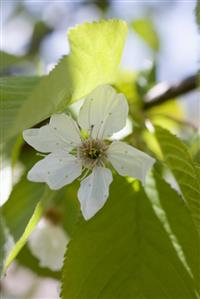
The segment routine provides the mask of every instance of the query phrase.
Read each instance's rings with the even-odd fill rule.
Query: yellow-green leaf
[[[151,20],[149,19],[136,19],[138,20],[134,20],[131,25],[133,30],[147,43],[149,47],[153,49],[154,51],[158,51],[159,49],[159,38],[155,29],[155,27]]]
[[[15,135],[24,129],[32,126],[45,119],[54,113],[65,109],[67,105],[71,102],[82,98],[98,85],[114,82],[116,74],[118,70],[119,64],[127,33],[127,26],[124,21],[116,20],[100,20],[102,21],[91,23],[87,23],[80,25],[69,31],[68,35],[71,48],[71,52],[69,56],[63,58],[48,76],[43,79],[35,89],[28,99],[25,101],[16,117],[15,123],[9,132],[8,136]]]

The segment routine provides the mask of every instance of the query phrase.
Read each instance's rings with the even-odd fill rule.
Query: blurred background
[[[67,38],[67,30],[77,24],[101,19],[116,18],[125,20],[129,25],[129,32],[121,64],[122,68],[130,72],[141,74],[155,71],[155,78],[154,83],[162,82],[173,83],[196,73],[199,68],[199,50],[200,40],[195,19],[195,0],[139,1],[111,1],[107,0],[91,1],[31,1],[3,0],[1,4],[1,58],[3,67],[0,71],[2,76],[19,75],[37,75],[47,74],[63,55],[69,54],[70,50]],[[55,279],[42,278],[15,263],[9,270],[7,275],[1,283],[2,299],[20,298],[49,299],[59,298],[59,282]],[[197,90],[181,97],[180,103],[184,116],[184,120],[198,130],[200,119],[200,95]],[[11,168],[8,162],[4,164],[2,177],[3,187],[1,198],[1,204],[7,200],[11,187]],[[143,38],[141,31],[142,24],[148,27],[147,37]]]

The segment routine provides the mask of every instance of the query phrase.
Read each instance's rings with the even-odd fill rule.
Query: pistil
[[[108,147],[103,141],[98,139],[95,139],[87,138],[78,149],[78,156],[82,161],[83,166],[87,168],[91,169],[95,166],[103,166],[107,159],[106,151]]]

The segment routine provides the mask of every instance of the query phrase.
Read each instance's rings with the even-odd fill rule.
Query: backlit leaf
[[[71,48],[71,52],[69,56],[63,58],[53,70],[38,85],[19,111],[14,124],[8,134],[10,136],[20,133],[24,129],[30,127],[49,117],[53,113],[64,110],[69,103],[84,97],[98,85],[113,82],[115,78],[118,68],[127,32],[127,26],[124,21],[116,20],[100,20],[102,21],[91,23],[87,23],[80,25],[69,31],[68,36]]]
[[[154,51],[158,51],[159,49],[159,39],[154,25],[150,19],[136,19],[138,20],[134,20],[131,25],[133,29]]]

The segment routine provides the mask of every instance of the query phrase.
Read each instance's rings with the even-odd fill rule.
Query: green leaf
[[[154,171],[154,173],[148,177],[147,183],[145,189],[151,202],[155,212],[158,217],[162,223],[172,242],[178,254],[180,259],[191,274],[194,278],[196,283],[196,287],[199,288],[200,274],[199,270],[200,268],[200,261],[199,257],[200,247],[200,241],[199,236],[190,213],[187,208],[185,203],[181,197],[170,185],[160,178],[160,175]]]
[[[152,109],[147,109],[146,114],[148,118],[152,121],[153,125],[161,126],[162,127],[171,130],[176,130],[177,132],[177,126],[184,118],[184,112],[182,107],[179,102],[174,99],[173,99],[159,105],[151,108]]]
[[[98,85],[115,82],[114,81],[116,77],[119,65],[127,34],[127,25],[124,21],[111,19],[112,20],[102,20],[91,24],[87,23],[75,27],[74,29],[70,30],[68,35],[71,48],[71,54],[69,57],[70,68],[73,87],[72,92],[72,100],[76,100],[79,99],[87,94]],[[85,80],[85,76],[87,76],[87,80]]]
[[[39,49],[42,42],[47,35],[53,32],[53,29],[48,26],[46,22],[40,20],[35,23],[32,35],[31,40],[28,46],[28,51],[27,49],[28,54],[30,57],[38,54]]]
[[[79,184],[76,180],[75,182],[61,189],[55,193],[53,200],[49,205],[47,210],[45,214],[47,216],[49,211],[53,210],[59,214],[60,220],[60,224],[64,229],[67,233],[67,235],[71,237],[73,234],[78,220],[80,216],[80,212],[79,203],[77,199],[77,192]],[[61,278],[61,272],[52,271],[47,268],[40,267],[38,259],[32,255],[27,245],[25,245],[17,257],[17,261],[22,265],[30,269],[38,275],[44,277],[49,277],[59,279]]]
[[[190,141],[189,142],[189,147],[190,153],[194,161],[200,165],[200,136],[198,132],[194,133]]]
[[[61,273],[56,271],[51,271],[50,269],[42,267],[39,266],[39,262],[37,258],[32,255],[27,245],[25,245],[20,252],[17,257],[17,262],[21,265],[36,273],[38,276],[43,277],[49,277],[57,279],[60,279],[61,277]]]
[[[164,160],[172,172],[183,194],[183,195],[186,200],[191,213],[195,223],[197,227],[198,232],[200,233],[200,178],[187,148],[185,144],[179,139],[168,131],[160,127],[156,127],[155,135],[162,151]]]
[[[50,197],[53,192],[47,192],[45,188],[44,184],[37,184],[29,182],[25,176],[14,187],[9,198],[2,207],[1,210],[2,216],[9,231],[15,242],[14,246],[8,256],[4,266],[4,272],[8,266],[17,255],[25,243],[28,237],[32,231],[39,220],[46,205]]]
[[[3,69],[16,65],[26,62],[27,62],[28,57],[26,56],[19,56],[13,55],[3,51],[0,51],[0,69]]]
[[[15,173],[15,167],[18,162],[19,164],[19,160],[20,154],[23,149],[24,140],[23,139],[21,134],[18,136],[14,137],[10,139],[6,142],[0,147],[0,155],[2,159],[3,160],[12,162],[11,163],[12,172],[11,175],[11,181],[15,180],[14,179]]]
[[[136,73],[125,70],[120,70],[120,72],[119,72],[116,80],[114,86],[117,90],[118,92],[123,93],[126,97],[131,107],[131,103],[132,105],[133,103],[134,107],[138,104],[138,97],[136,83],[137,75]]]
[[[145,299],[184,299],[197,298],[195,292],[193,280],[178,257],[166,232],[161,223],[156,216],[149,201],[138,182],[135,182],[134,187],[124,179],[119,179],[115,178],[110,191],[110,197],[103,209],[93,218],[87,222],[82,221],[79,226],[75,235],[68,247],[66,254],[63,271],[62,286],[62,299],[86,299],[90,298],[94,299],[98,298],[105,299]]]
[[[6,229],[7,231],[5,224],[1,211],[0,209],[0,273],[2,272],[4,260],[6,255],[6,242],[7,234]]]
[[[4,77],[0,78],[0,93],[1,97],[0,106],[0,125],[1,137],[2,141],[8,139],[8,132],[10,128],[16,126],[16,117],[21,107],[34,88],[40,80],[40,77],[17,77]]]
[[[26,243],[27,240],[29,236],[32,232],[42,216],[47,204],[51,198],[53,194],[53,192],[49,189],[46,188],[43,195],[41,199],[38,203],[31,218],[30,219],[24,231],[14,246],[11,250],[6,259],[3,270],[3,273],[5,273],[7,269],[23,247]],[[21,211],[21,213],[24,213],[24,211]]]
[[[8,200],[5,203],[2,208],[2,214],[9,229],[9,230],[15,241],[17,241],[23,233],[31,217],[34,212],[36,206],[42,197],[44,192],[45,187],[44,184],[39,184],[33,183],[28,181],[26,177],[23,177],[18,184],[15,185]]]
[[[150,19],[136,19],[138,20],[134,20],[131,25],[132,29],[142,38],[147,45],[155,51],[158,51],[159,49],[159,38],[155,29],[155,27],[153,23]]]
[[[20,132],[24,129],[32,126],[47,118],[52,114],[65,109],[68,103],[82,98],[98,85],[113,82],[115,78],[118,68],[127,32],[127,26],[124,21],[116,20],[102,20],[91,24],[87,23],[77,26],[69,31],[68,36],[71,48],[71,54],[63,58],[48,76],[43,79],[24,104],[20,110],[13,126],[8,135],[11,136]]]
[[[196,20],[199,27],[200,29],[200,0],[197,0],[196,9]]]
[[[80,207],[79,202],[77,199],[77,193],[80,185],[78,181],[74,181],[72,184],[68,185],[61,189],[55,194],[54,199],[54,205],[52,205],[52,208],[54,208],[60,213],[61,217],[61,223],[67,233],[70,237],[72,237],[76,228],[78,220],[79,220],[80,216]]]

